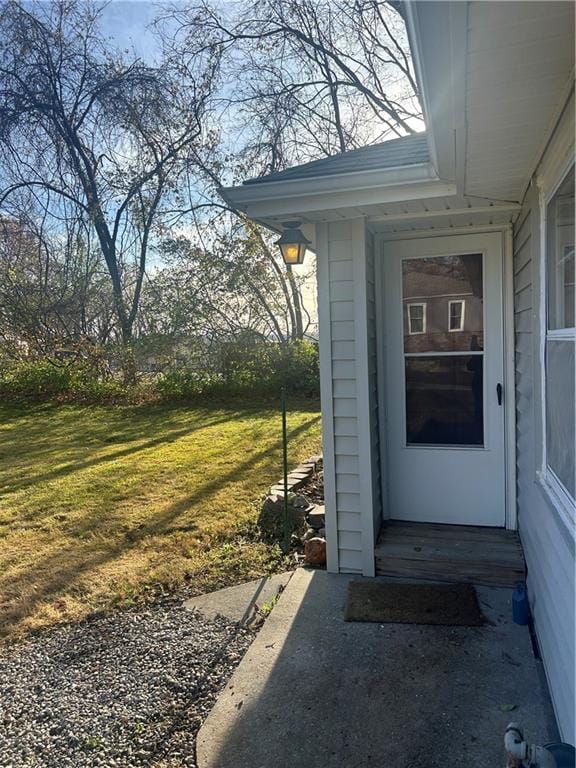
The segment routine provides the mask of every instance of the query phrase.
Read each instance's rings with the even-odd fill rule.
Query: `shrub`
[[[77,359],[64,364],[41,359],[15,363],[0,370],[0,397],[6,400],[53,400],[89,403],[139,403],[156,399],[167,401],[189,400],[204,397],[231,397],[247,395],[277,396],[283,386],[289,394],[316,398],[319,393],[319,367],[317,345],[306,341],[298,341],[283,345],[265,342],[246,344],[226,344],[221,350],[218,371],[205,372],[184,367],[170,369],[153,379],[129,386],[107,373],[103,373],[89,361]]]
[[[170,370],[161,375],[156,383],[157,391],[164,400],[175,400],[193,398],[201,396],[233,396],[247,394],[276,395],[283,386],[292,394],[315,397],[319,395],[319,370],[317,346],[310,342],[299,341],[284,345],[262,342],[250,345],[226,344],[222,351],[221,373],[205,374],[183,368]]]
[[[309,396],[317,396],[319,392],[319,367],[317,346],[310,341],[296,341],[285,345],[269,343],[260,343],[245,347],[230,345],[225,348],[223,364],[223,378],[233,388],[245,389],[265,393],[276,393],[282,387],[293,393]]]
[[[174,400],[194,398],[209,393],[215,393],[222,385],[222,379],[216,375],[211,375],[203,374],[185,369],[173,369],[162,374],[157,380],[155,384],[156,389],[161,398],[168,401]]]
[[[100,379],[93,376],[87,375],[85,371],[81,370],[75,372],[72,378],[69,394],[72,399],[87,403],[110,403],[131,402],[136,399],[136,388],[128,388],[121,382],[115,379]]]
[[[18,363],[0,373],[0,396],[5,399],[14,400],[20,399],[41,400],[49,399],[67,392],[71,384],[72,376],[70,369],[66,367],[58,367],[46,360],[37,360]]]
[[[78,363],[59,366],[47,360],[32,360],[13,364],[0,372],[0,397],[5,400],[15,401],[26,400],[32,401],[63,400],[71,400],[88,403],[105,403],[131,401],[136,397],[137,389],[129,390],[118,380],[98,377],[91,369]]]

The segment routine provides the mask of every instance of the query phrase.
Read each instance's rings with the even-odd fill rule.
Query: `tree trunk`
[[[291,290],[292,296],[292,302],[294,310],[294,325],[292,335],[292,340],[302,340],[304,335],[303,325],[303,321],[300,290],[295,280],[291,265],[287,265],[286,269]]]

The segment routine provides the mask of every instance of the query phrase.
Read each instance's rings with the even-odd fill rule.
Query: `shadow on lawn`
[[[176,501],[150,521],[128,531],[121,541],[103,541],[101,547],[90,553],[75,545],[54,552],[36,561],[9,580],[0,576],[0,594],[4,594],[4,601],[0,608],[0,637],[10,633],[14,625],[32,616],[38,604],[51,598],[55,599],[67,590],[81,589],[81,579],[95,569],[136,549],[147,538],[172,534],[182,530],[173,525],[190,507],[204,504],[216,493],[251,467],[263,463],[281,450],[282,440],[277,440],[265,449],[250,454],[246,460],[234,465],[231,469],[199,486],[194,492]],[[83,536],[97,531],[101,522],[100,513],[94,513],[85,516],[73,524],[71,534],[81,541]],[[289,431],[288,437],[291,441],[312,427],[321,419],[319,415]],[[199,527],[192,522],[185,527],[186,533],[194,533]]]
[[[40,406],[0,406],[0,461],[6,457],[6,469],[0,472],[0,493],[7,494],[60,478],[72,472],[114,461],[174,441],[189,434],[254,414],[266,419],[278,408],[274,402],[242,403],[241,408],[235,408],[233,404],[214,401],[199,407],[182,405],[126,406],[115,407],[99,406],[73,406],[48,404]],[[37,464],[50,457],[55,461],[60,453],[67,457],[82,452],[82,458],[69,461],[43,473],[32,474],[26,464],[26,476],[15,467],[8,468],[20,455],[27,463],[28,449],[32,444]],[[318,413],[318,404],[310,400],[293,402],[292,407],[302,413]],[[85,456],[86,449],[96,454],[115,442],[136,444],[97,456]],[[155,431],[162,431],[157,437],[141,442],[146,435]],[[45,428],[44,415],[50,417],[50,430]],[[17,429],[6,430],[5,425],[16,422]],[[100,413],[106,417],[99,422]]]
[[[204,421],[195,426],[192,425],[166,433],[156,438],[135,444],[117,451],[98,456],[64,464],[42,474],[31,475],[26,478],[18,478],[5,484],[0,484],[0,491],[6,494],[16,492],[40,483],[49,482],[72,472],[89,468],[130,456],[130,455],[169,443],[174,442],[184,436],[230,421],[230,416],[223,418]],[[94,450],[102,450],[103,445],[100,441]],[[133,441],[142,438],[142,429],[137,437],[132,438]],[[118,435],[118,440],[125,442],[126,438],[122,435]]]

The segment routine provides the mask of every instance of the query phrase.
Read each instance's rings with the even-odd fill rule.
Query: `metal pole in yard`
[[[285,388],[282,386],[281,393],[282,429],[283,459],[283,485],[284,491],[283,496],[284,518],[284,548],[286,553],[288,553],[290,544],[290,530],[288,504],[288,458],[287,435],[286,406],[286,395]]]

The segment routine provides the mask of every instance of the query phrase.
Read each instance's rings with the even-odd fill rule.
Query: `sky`
[[[154,63],[154,58],[158,50],[154,35],[149,28],[157,14],[164,8],[174,3],[157,0],[153,2],[146,0],[108,0],[101,17],[103,34],[113,40],[120,49],[134,50],[137,56],[149,63]],[[306,303],[315,315],[315,306],[309,306],[315,304],[315,287],[307,287]],[[311,257],[308,253],[305,266],[303,270],[308,271]],[[225,5],[230,5],[229,0],[222,0]]]
[[[113,38],[120,48],[134,49],[139,57],[145,60],[153,58],[156,47],[154,37],[146,28],[150,25],[162,4],[150,2],[143,0],[112,0],[105,8],[102,15],[102,30],[105,36]]]
[[[160,9],[170,3],[150,2],[146,0],[111,0],[104,9],[102,17],[102,28],[103,34],[112,38],[120,48],[134,49],[137,55],[147,62],[154,58],[156,48],[156,43],[153,35],[147,28],[152,22]],[[311,312],[316,316],[316,306],[315,285],[306,286],[306,304]],[[305,272],[309,270],[313,259],[312,253],[307,253],[305,264],[301,269]]]

